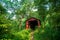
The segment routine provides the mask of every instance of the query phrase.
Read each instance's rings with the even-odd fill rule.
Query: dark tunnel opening
[[[29,25],[32,30],[35,30],[36,26],[38,26],[38,21],[36,20],[32,21],[29,21]]]

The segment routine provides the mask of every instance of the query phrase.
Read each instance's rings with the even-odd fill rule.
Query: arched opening
[[[36,27],[39,28],[41,24],[39,19],[37,19],[33,17],[26,20],[26,29],[30,29],[29,28],[33,30],[35,30]]]
[[[36,20],[32,21],[29,21],[29,25],[32,30],[35,30],[36,26],[38,26],[38,21]]]

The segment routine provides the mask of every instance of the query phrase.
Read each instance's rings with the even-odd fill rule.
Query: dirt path
[[[32,35],[34,35],[34,31],[33,30],[30,34],[30,40],[34,40],[34,36]]]

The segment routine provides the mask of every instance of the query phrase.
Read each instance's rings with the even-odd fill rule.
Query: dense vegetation
[[[30,40],[30,35],[31,29],[27,30],[25,28],[25,24],[27,19],[33,17],[37,18],[37,19],[41,20],[41,24],[40,28],[36,28],[36,30],[34,30],[34,40],[59,40],[60,38],[60,0],[0,0],[0,40]]]

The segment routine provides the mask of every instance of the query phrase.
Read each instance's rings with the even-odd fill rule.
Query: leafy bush
[[[54,30],[48,27],[44,27],[46,28],[41,28],[34,31],[34,40],[53,40],[56,34]]]
[[[15,36],[18,37],[13,39],[19,40],[17,39],[22,40],[29,40],[29,38],[30,28],[29,30],[25,30],[25,29],[17,33],[15,33]]]

